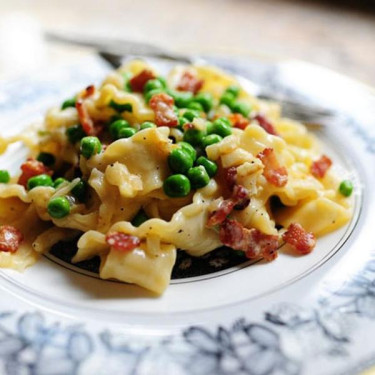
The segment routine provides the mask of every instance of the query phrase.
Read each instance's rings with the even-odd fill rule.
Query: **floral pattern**
[[[265,312],[263,322],[249,322],[243,317],[229,327],[220,326],[215,329],[198,326],[191,326],[181,331],[180,335],[141,339],[140,337],[108,330],[94,334],[87,332],[83,326],[74,325],[68,326],[47,322],[43,315],[37,312],[24,313],[18,316],[13,313],[5,312],[0,315],[0,373],[8,375],[73,375],[104,374],[117,372],[123,375],[140,374],[225,375],[301,375],[306,361],[321,357],[326,357],[332,360],[349,357],[356,320],[362,316],[375,321],[375,259],[371,259],[359,275],[338,290],[332,292],[329,296],[319,300],[315,307],[305,308],[289,303],[278,304]]]

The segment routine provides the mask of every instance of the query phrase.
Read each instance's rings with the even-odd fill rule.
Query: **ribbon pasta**
[[[171,173],[167,158],[177,146],[172,140],[182,140],[184,129],[162,126],[140,129],[141,124],[146,121],[155,121],[155,111],[147,104],[143,93],[125,90],[127,76],[134,76],[147,69],[156,74],[152,68],[140,61],[134,61],[107,76],[103,84],[90,95],[80,92],[77,98],[83,98],[88,118],[98,127],[105,130],[114,115],[124,119],[137,131],[133,136],[112,141],[106,129],[99,138],[104,145],[103,151],[86,159],[80,154],[79,145],[69,142],[66,130],[83,121],[76,108],[54,108],[48,111],[40,128],[44,131],[38,136],[36,130],[28,141],[22,137],[0,140],[0,149],[4,152],[9,144],[21,139],[30,149],[30,157],[34,158],[41,152],[51,153],[56,160],[51,172],[68,180],[57,186],[37,186],[31,189],[18,183],[16,177],[7,183],[0,183],[0,225],[10,225],[21,231],[24,239],[16,252],[0,251],[0,267],[10,267],[22,270],[35,262],[39,254],[47,252],[57,242],[79,236],[77,252],[73,258],[73,263],[99,256],[101,260],[100,277],[104,279],[115,279],[139,285],[159,294],[168,287],[178,248],[194,256],[201,256],[223,245],[217,228],[206,226],[210,216],[229,196],[220,171],[235,167],[237,184],[246,189],[250,202],[243,209],[230,211],[230,218],[248,229],[256,229],[265,235],[278,236],[292,223],[298,223],[317,236],[333,231],[345,224],[351,218],[351,202],[338,192],[339,178],[329,169],[323,178],[318,178],[311,173],[311,165],[319,156],[319,142],[301,123],[281,117],[277,104],[261,101],[240,89],[238,100],[252,108],[252,113],[260,113],[272,123],[278,135],[271,134],[252,116],[247,117],[248,125],[243,128],[233,126],[230,135],[198,152],[205,151],[206,157],[218,165],[219,173],[204,187],[192,190],[190,194],[177,198],[168,197],[163,189],[164,182]],[[199,120],[192,121],[194,129],[205,129],[208,120],[218,117],[230,117],[231,111],[228,107],[218,102],[228,86],[238,84],[234,78],[213,67],[193,66],[187,70],[203,82],[200,90],[211,95],[215,104],[215,111],[209,111]],[[287,184],[278,186],[266,179],[265,165],[258,156],[264,149],[272,149],[279,164],[287,170]],[[107,241],[108,233],[120,233],[138,238],[140,243],[128,251],[121,251]],[[53,197],[66,197],[72,205],[69,214],[62,218],[52,217],[47,206]],[[71,194],[81,179],[87,182],[88,190],[86,202],[81,202]],[[167,85],[176,88],[186,69],[179,67],[170,72]],[[132,224],[132,220],[141,209],[147,214],[148,219],[138,226]],[[278,197],[281,206],[275,211],[271,204],[272,197]],[[132,110],[118,111],[122,105]]]

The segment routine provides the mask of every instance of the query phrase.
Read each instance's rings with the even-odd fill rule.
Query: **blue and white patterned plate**
[[[375,93],[365,86],[326,69],[297,61],[270,63],[245,59],[211,58],[212,62],[230,71],[243,75],[278,94],[303,104],[327,108],[333,115],[319,134],[338,168],[355,182],[354,213],[351,222],[339,231],[321,238],[315,251],[306,257],[294,257],[282,253],[275,262],[225,266],[226,259],[221,252],[209,259],[210,271],[205,275],[192,275],[174,280],[164,296],[157,298],[137,287],[95,278],[90,270],[76,269],[53,255],[43,258],[34,266],[21,274],[11,270],[0,270],[0,374],[31,375],[96,374],[178,375],[239,374],[265,375],[326,374],[353,374],[375,363],[375,270],[375,242],[372,238],[375,219],[374,189],[375,181]],[[111,68],[97,57],[90,57],[68,66],[52,68],[48,71],[2,83],[0,87],[0,131],[2,136],[14,133],[41,117],[47,108],[89,84],[99,82]],[[17,146],[0,159],[0,165],[11,168],[20,164],[25,153]],[[183,270],[191,266],[188,260],[182,259],[179,266]]]

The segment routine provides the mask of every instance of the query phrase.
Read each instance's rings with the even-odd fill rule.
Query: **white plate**
[[[215,63],[243,75],[288,97],[309,104],[322,106],[334,111],[335,115],[325,129],[319,134],[338,171],[346,170],[355,185],[353,218],[343,229],[319,239],[315,251],[306,257],[295,257],[282,253],[276,261],[269,263],[243,264],[205,275],[174,280],[164,295],[157,298],[137,287],[98,279],[91,273],[65,263],[53,256],[45,257],[22,274],[11,270],[0,270],[0,373],[45,375],[70,374],[230,374],[320,374],[353,373],[375,362],[375,346],[369,338],[375,334],[375,244],[372,235],[375,219],[373,187],[375,183],[375,95],[367,87],[330,71],[298,61],[287,61],[274,64],[246,60],[214,58]],[[0,90],[0,135],[12,134],[42,116],[45,109],[87,85],[101,80],[109,68],[95,56],[70,66],[61,67],[3,84]],[[11,167],[21,163],[24,153],[16,147],[0,159],[0,165]],[[211,260],[213,267],[224,260],[219,256]]]

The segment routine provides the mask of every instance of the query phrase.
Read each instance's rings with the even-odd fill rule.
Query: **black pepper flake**
[[[178,233],[182,233],[183,231],[181,228],[178,232]]]
[[[109,165],[112,167],[115,165],[112,163]]]

